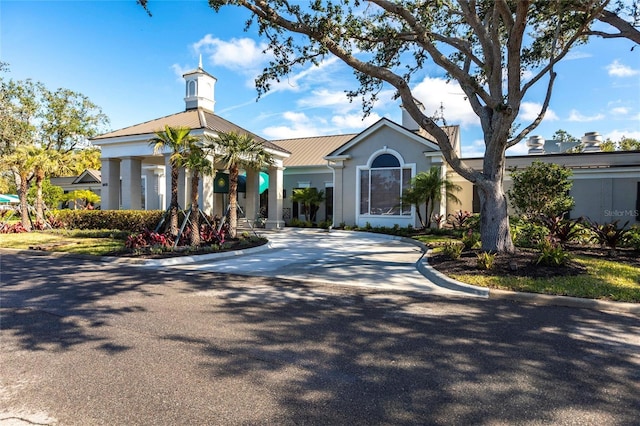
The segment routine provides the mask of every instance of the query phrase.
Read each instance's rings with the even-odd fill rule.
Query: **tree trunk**
[[[45,179],[44,173],[38,172],[36,175],[36,198],[35,202],[36,218],[36,222],[44,224],[44,206],[42,189],[43,185],[44,177]]]
[[[433,211],[433,205],[434,201],[430,199],[427,199],[427,201],[425,204],[425,213],[427,217],[426,224],[427,222],[427,228],[431,228],[431,223]]]
[[[480,229],[482,241],[482,251],[491,252],[501,252],[512,253],[515,251],[510,232],[506,198],[501,179],[495,179],[499,181],[487,180],[477,182],[481,208],[480,219]]]
[[[423,220],[423,218],[420,211],[420,204],[416,204],[416,211],[419,221],[420,224],[422,228],[425,228],[425,224]]]
[[[191,246],[195,247],[199,246],[201,242],[200,237],[199,214],[199,196],[198,192],[199,180],[199,173],[196,171],[194,171],[192,176],[191,195],[191,240]]]
[[[21,219],[21,223],[24,228],[29,231],[31,230],[31,226],[29,218],[28,205],[27,199],[28,185],[28,181],[25,176],[16,176],[16,180],[20,181],[15,183],[17,183],[18,193],[20,205]]]
[[[232,165],[229,170],[229,238],[236,238],[237,234],[237,195],[238,179],[239,171],[237,166]]]
[[[170,213],[170,232],[172,237],[176,238],[178,234],[179,230],[178,223],[178,187],[179,169],[175,164],[171,164],[171,190]]]

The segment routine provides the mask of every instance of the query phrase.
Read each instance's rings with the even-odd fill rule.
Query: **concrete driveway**
[[[418,292],[443,295],[470,294],[466,292],[456,291],[439,286],[422,274],[418,267],[424,255],[423,248],[405,239],[379,234],[360,232],[336,231],[327,232],[322,230],[287,228],[280,231],[260,232],[270,240],[269,246],[261,250],[235,255],[209,256],[205,260],[172,266],[183,270],[216,272],[338,284],[342,285]]]
[[[27,253],[0,253],[0,425],[301,425],[637,425],[640,417],[640,322],[632,315],[464,297],[446,297],[294,281],[166,268],[151,269],[97,260]]]

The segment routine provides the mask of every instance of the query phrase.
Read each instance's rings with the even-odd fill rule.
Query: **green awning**
[[[222,172],[217,172],[215,176],[214,185],[214,193],[229,193],[229,174]],[[260,172],[259,179],[259,193],[262,194],[269,186],[269,178],[268,173]],[[246,192],[246,175],[239,175],[238,180],[238,192],[242,193]]]
[[[0,203],[11,204],[18,204],[19,202],[19,198],[17,195],[9,194],[0,194]]]

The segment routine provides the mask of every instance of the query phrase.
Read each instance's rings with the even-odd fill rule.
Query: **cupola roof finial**
[[[199,63],[198,67],[201,69],[203,68],[202,63],[202,54],[200,54],[199,57]]]

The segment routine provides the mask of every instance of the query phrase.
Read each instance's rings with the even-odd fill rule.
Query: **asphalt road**
[[[0,356],[0,424],[129,425],[351,424],[521,425],[638,425],[640,421],[640,321],[637,316],[503,301],[287,281],[278,278],[242,277],[202,271],[154,270],[62,257],[2,254],[0,258],[1,349]]]

